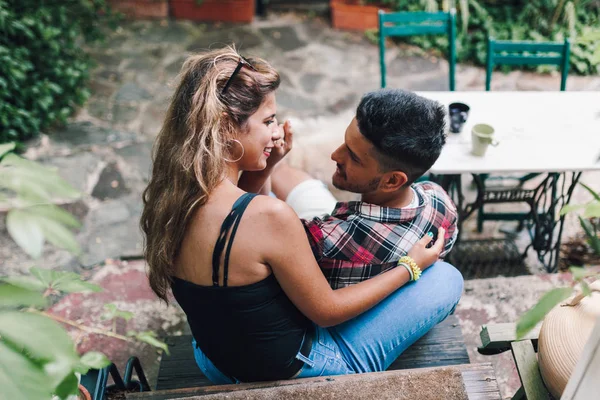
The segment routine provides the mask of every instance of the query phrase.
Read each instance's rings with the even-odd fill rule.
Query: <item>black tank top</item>
[[[236,201],[230,213],[223,222],[218,240],[213,253],[213,286],[202,286],[174,277],[172,285],[173,294],[187,316],[190,327],[198,346],[220,371],[243,382],[286,379],[291,377],[299,370],[298,363],[294,362],[310,322],[289,300],[272,274],[263,280],[255,283],[243,286],[227,286],[229,259],[232,244],[243,213],[256,194],[245,193]],[[219,261],[224,248],[225,252],[223,275],[224,285],[219,287]],[[228,231],[233,227],[228,244],[227,242]]]

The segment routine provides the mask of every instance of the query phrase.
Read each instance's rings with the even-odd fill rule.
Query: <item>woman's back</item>
[[[310,323],[289,300],[266,265],[260,263],[260,249],[244,246],[244,237],[257,238],[251,233],[261,229],[260,220],[251,212],[245,212],[255,195],[244,193],[234,204],[217,231],[214,223],[222,213],[222,208],[228,197],[215,196],[218,202],[209,202],[199,210],[193,221],[208,228],[199,235],[193,222],[184,240],[181,259],[178,263],[178,277],[174,278],[172,288],[174,296],[185,312],[195,339],[206,355],[221,371],[241,381],[256,381],[289,378],[301,368],[295,357]],[[197,255],[196,259],[185,256],[193,251]],[[229,279],[235,271],[235,280]],[[266,277],[260,276],[267,271]],[[256,365],[259,358],[262,362]]]

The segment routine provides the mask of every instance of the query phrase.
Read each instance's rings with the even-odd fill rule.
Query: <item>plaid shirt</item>
[[[390,208],[357,201],[351,202],[338,202],[332,214],[310,220],[302,220],[314,254],[326,278],[334,289],[340,288],[363,281],[396,266],[397,261],[424,235],[431,231],[437,237],[437,227],[444,227],[446,231],[446,241],[442,256],[448,253],[454,244],[458,233],[456,207],[445,191],[437,184],[430,182],[412,184],[418,198],[419,206],[412,208]]]

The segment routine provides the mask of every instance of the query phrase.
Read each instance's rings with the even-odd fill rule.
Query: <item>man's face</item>
[[[346,130],[344,143],[332,153],[331,158],[338,165],[332,178],[332,182],[335,187],[339,189],[362,194],[373,192],[377,190],[383,174],[379,170],[378,162],[373,155],[373,145],[360,133],[356,118],[353,119]]]

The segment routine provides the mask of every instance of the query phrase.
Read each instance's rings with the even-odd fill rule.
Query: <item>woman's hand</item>
[[[281,138],[275,141],[275,147],[272,149],[271,154],[267,160],[267,168],[271,168],[275,166],[278,162],[282,160],[285,156],[292,149],[293,143],[293,130],[291,126],[291,122],[288,120],[277,128],[281,130]]]
[[[421,270],[424,270],[429,267],[438,260],[441,253],[444,247],[445,229],[440,227],[438,231],[437,239],[431,248],[425,247],[430,243],[433,238],[427,234],[416,243],[410,250],[407,255],[414,260]]]

